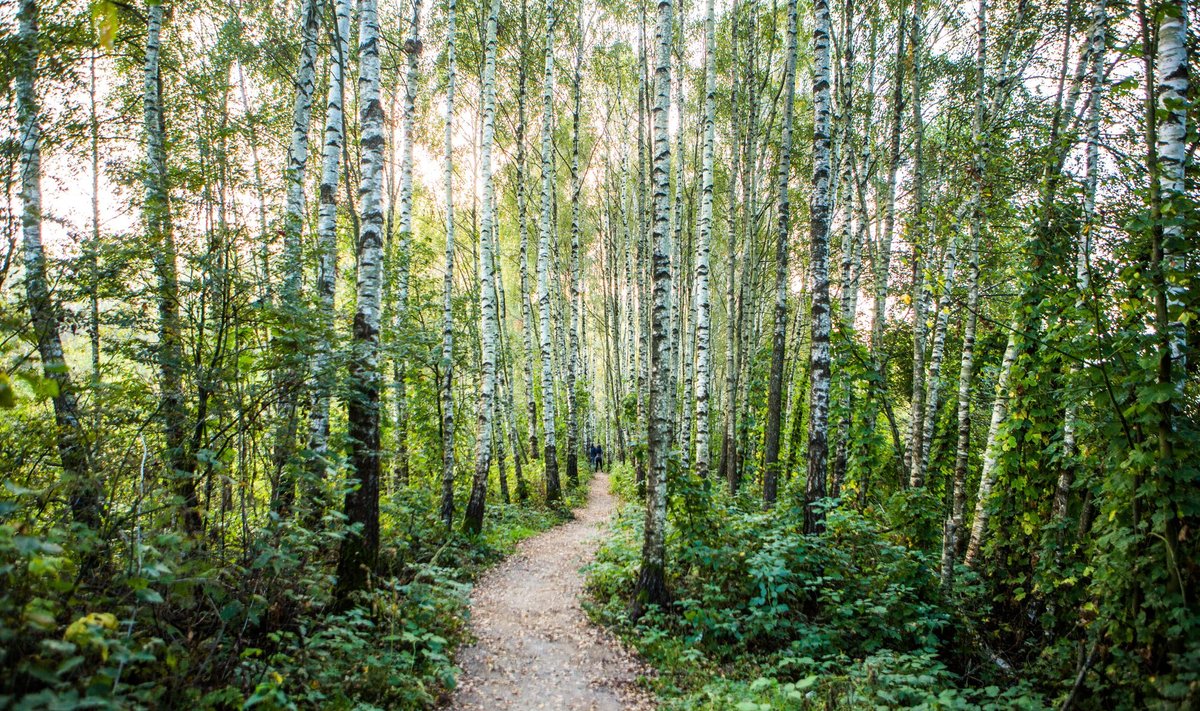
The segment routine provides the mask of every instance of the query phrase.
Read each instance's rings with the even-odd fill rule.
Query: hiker
[[[593,446],[591,453],[592,465],[593,471],[600,471],[603,464],[603,448],[598,444]]]

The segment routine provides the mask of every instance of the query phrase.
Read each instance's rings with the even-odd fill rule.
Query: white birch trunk
[[[707,0],[705,34],[705,92],[702,161],[701,198],[699,219],[695,275],[696,331],[695,434],[695,472],[702,477],[707,477],[710,469],[709,412],[711,365],[711,308],[709,287],[713,210],[716,84],[716,32],[714,0]]]
[[[412,10],[409,22],[409,36],[404,45],[406,59],[405,98],[401,123],[401,152],[398,231],[398,242],[396,252],[396,302],[394,312],[393,335],[397,342],[393,364],[393,375],[395,383],[394,444],[395,475],[399,483],[407,483],[409,479],[408,442],[407,347],[406,333],[413,234],[412,206],[413,198],[413,145],[415,141],[415,107],[418,85],[418,65],[422,47],[419,32],[421,0],[412,0]]]
[[[441,517],[446,527],[451,528],[454,512],[453,492],[455,461],[455,429],[453,391],[453,313],[452,308],[455,253],[455,236],[453,190],[453,126],[456,65],[455,43],[456,37],[456,0],[446,0],[446,35],[447,80],[444,133],[444,165],[445,251],[443,283],[442,341],[440,399],[441,404],[443,457],[441,479]]]
[[[798,17],[796,0],[788,0],[787,43],[783,95],[783,121],[778,173],[778,204],[775,253],[775,295],[771,366],[768,384],[767,419],[764,438],[763,504],[768,508],[774,505],[778,490],[780,444],[783,407],[783,382],[787,324],[788,259],[791,223],[789,185],[790,181],[797,50]]]
[[[966,493],[965,486],[969,458],[971,415],[970,392],[974,366],[974,348],[979,308],[980,244],[984,220],[983,201],[986,190],[987,157],[983,123],[986,96],[987,36],[987,0],[981,0],[978,9],[977,30],[978,40],[975,72],[976,92],[972,130],[974,149],[974,185],[970,231],[970,253],[968,267],[968,290],[957,396],[957,443],[952,488],[951,511],[947,519],[944,530],[941,566],[941,583],[944,594],[951,591],[960,535],[963,525]]]
[[[649,463],[641,569],[631,605],[631,616],[636,619],[651,605],[662,605],[668,601],[665,574],[665,536],[667,497],[667,478],[671,441],[671,399],[670,394],[671,350],[669,326],[672,276],[671,267],[670,183],[671,151],[668,123],[671,81],[672,9],[671,0],[659,0],[657,4],[656,57],[654,74],[653,137],[653,306],[651,339],[652,359],[650,370],[648,450]]]
[[[57,385],[57,391],[52,398],[56,428],[56,438],[69,505],[74,520],[89,527],[99,525],[101,492],[92,479],[79,413],[77,398],[64,356],[56,305],[51,294],[42,241],[41,158],[41,128],[36,86],[39,73],[39,9],[36,0],[22,0],[18,9],[18,40],[19,62],[15,74],[15,88],[19,126],[21,219],[24,255],[25,288],[44,377]]]
[[[361,0],[359,7],[359,77],[358,92],[361,153],[360,161],[358,259],[356,286],[356,307],[352,330],[352,350],[349,364],[348,433],[351,444],[350,461],[359,486],[346,494],[345,509],[348,524],[361,524],[361,531],[343,538],[337,569],[338,580],[335,597],[344,604],[350,593],[363,588],[376,565],[379,545],[380,399],[381,378],[379,351],[383,282],[383,234],[382,183],[386,136],[385,119],[380,90],[380,39],[376,0]]]
[[[534,460],[540,457],[537,429],[537,412],[534,381],[535,355],[533,340],[533,325],[534,315],[531,301],[532,293],[529,282],[529,232],[527,198],[526,125],[527,80],[524,58],[528,45],[527,20],[527,3],[521,0],[521,46],[518,82],[518,120],[516,132],[516,167],[518,227],[520,242],[520,286],[522,314],[522,331],[524,350],[524,380],[530,455]]]
[[[941,382],[941,367],[944,357],[946,334],[950,312],[950,303],[953,290],[957,260],[957,238],[952,237],[945,256],[942,279],[942,289],[937,299],[934,311],[934,327],[924,403],[924,413],[922,419],[922,434],[920,438],[920,451],[914,453],[914,471],[910,485],[916,487],[924,486],[939,403],[939,393]]]
[[[830,14],[828,0],[814,0],[813,61],[813,94],[814,116],[812,195],[810,205],[810,266],[813,283],[811,315],[810,378],[807,478],[805,496],[805,533],[817,533],[824,529],[824,515],[814,507],[815,502],[825,496],[827,466],[830,370],[830,308],[828,262],[828,243],[831,206],[829,200],[831,175],[830,152],[831,109],[830,82]]]
[[[483,82],[483,125],[481,155],[481,178],[483,186],[483,211],[480,225],[479,272],[481,319],[481,371],[475,469],[471,493],[465,513],[464,528],[468,533],[478,533],[482,527],[490,465],[496,388],[496,357],[498,333],[498,310],[494,268],[494,246],[495,196],[492,172],[492,152],[495,130],[495,89],[497,30],[500,0],[491,0],[486,30]]]
[[[582,22],[577,25],[578,33],[573,82],[571,185],[571,243],[568,290],[567,295],[570,301],[570,313],[567,361],[567,441],[566,452],[567,478],[569,485],[574,486],[578,483],[578,453],[579,433],[577,393],[577,372],[579,368],[580,348],[579,338],[580,256],[581,183],[579,161],[582,56],[583,42]]]
[[[315,68],[320,9],[319,0],[302,0],[300,8],[301,41],[292,114],[291,134],[285,175],[286,195],[283,229],[285,268],[282,306],[293,313],[300,308],[300,290],[303,263],[301,233],[305,217],[305,200],[304,187],[308,153],[308,135],[311,123],[312,99],[316,87]]]
[[[343,152],[344,132],[344,85],[349,55],[350,0],[336,0],[333,41],[330,60],[329,86],[326,106],[321,175],[319,189],[317,291],[320,306],[318,315],[323,343],[318,346],[312,365],[311,409],[309,423],[309,449],[314,457],[312,473],[319,476],[324,474],[328,449],[331,385],[334,375],[330,372],[334,330],[334,301],[337,267],[337,191],[339,180],[339,159]]]
[[[555,424],[554,370],[552,346],[550,279],[551,257],[550,253],[554,227],[553,192],[555,188],[552,165],[553,161],[553,130],[554,47],[555,13],[554,0],[546,0],[546,40],[544,62],[542,143],[541,148],[542,173],[541,210],[537,268],[542,378],[544,465],[547,502],[558,502],[562,495],[558,472]]]
[[[964,563],[969,567],[973,567],[979,557],[989,518],[988,503],[997,478],[997,469],[1001,445],[998,441],[999,430],[1006,416],[1009,397],[1009,382],[1012,368],[1017,356],[1018,345],[1016,337],[1020,324],[1013,322],[996,385],[995,397],[984,454],[973,523]]]

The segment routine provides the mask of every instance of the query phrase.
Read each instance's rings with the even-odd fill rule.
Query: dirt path
[[[651,695],[634,684],[643,667],[605,631],[591,624],[579,604],[584,579],[579,569],[593,558],[603,527],[617,506],[608,489],[608,475],[598,474],[592,479],[587,507],[576,511],[576,519],[521,543],[515,553],[480,579],[472,595],[470,626],[477,642],[461,650],[457,660],[463,671],[449,708],[466,710],[501,709],[563,709],[595,711],[655,708]]]

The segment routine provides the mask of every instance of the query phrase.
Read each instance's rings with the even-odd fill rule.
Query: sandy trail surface
[[[647,670],[606,631],[590,623],[580,605],[584,582],[580,568],[592,560],[605,525],[617,507],[606,474],[600,472],[592,478],[587,507],[576,511],[576,519],[522,542],[515,553],[480,578],[472,594],[470,627],[476,642],[460,650],[457,661],[463,672],[448,708],[466,710],[501,709],[562,709],[594,711],[656,708],[651,694],[635,685],[637,678]]]

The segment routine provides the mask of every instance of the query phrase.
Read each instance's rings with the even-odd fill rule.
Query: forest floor
[[[471,600],[470,631],[476,642],[459,650],[457,661],[462,670],[457,689],[450,701],[450,709],[562,709],[594,711],[656,708],[652,694],[636,685],[637,677],[647,672],[644,666],[606,631],[591,623],[582,609],[583,577],[580,569],[592,560],[601,535],[617,506],[606,473],[597,473],[591,481],[587,506],[575,512],[575,519],[521,543],[512,555],[477,581]]]

